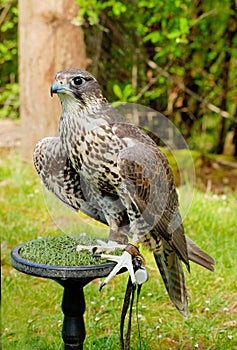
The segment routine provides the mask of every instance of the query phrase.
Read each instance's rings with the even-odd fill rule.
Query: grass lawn
[[[154,262],[152,254],[146,251],[142,251],[145,256],[150,277],[142,288],[139,306],[139,316],[143,350],[190,349],[216,349],[231,350],[237,347],[237,291],[236,272],[237,238],[236,226],[237,221],[236,194],[228,192],[224,195],[205,194],[196,190],[191,208],[184,222],[186,233],[216,260],[216,268],[214,274],[194,264],[191,264],[191,274],[186,273],[188,288],[191,296],[188,319],[184,319],[170,302]],[[29,276],[16,271],[10,264],[10,251],[18,244],[40,237],[53,237],[65,233],[79,234],[83,232],[93,235],[106,236],[108,230],[101,225],[91,223],[87,217],[68,212],[62,205],[58,207],[44,191],[32,165],[24,162],[14,153],[2,153],[0,159],[0,225],[2,249],[2,349],[7,350],[56,350],[63,349],[61,338],[62,317],[61,302],[63,288],[53,281]],[[100,280],[96,280],[85,287],[86,306],[85,319],[87,335],[84,350],[101,349],[105,350],[119,349],[119,326],[121,309],[127,280],[127,273],[117,277],[99,293]],[[131,350],[139,349],[138,332],[134,313],[131,343]]]

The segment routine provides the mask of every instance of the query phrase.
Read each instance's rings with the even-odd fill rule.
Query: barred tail
[[[167,255],[167,251],[163,252],[156,251],[154,254],[155,259],[166,288],[171,300],[176,307],[182,315],[186,317],[188,314],[188,304],[187,300],[188,294],[186,287],[185,278],[181,261],[178,255],[173,251],[169,250]]]
[[[188,255],[188,259],[210,270],[210,271],[214,271],[214,269],[213,265],[215,265],[215,261],[188,237],[186,236],[187,247]]]

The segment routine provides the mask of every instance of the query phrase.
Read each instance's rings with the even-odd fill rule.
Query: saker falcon
[[[58,72],[51,88],[51,95],[58,94],[62,107],[62,115],[60,121],[58,137],[47,137],[37,143],[34,153],[34,161],[36,169],[46,187],[68,207],[77,211],[81,211],[110,227],[108,250],[113,241],[118,242],[124,251],[113,271],[106,279],[102,285],[106,284],[124,265],[129,271],[132,282],[137,283],[132,262],[135,255],[143,261],[137,245],[141,243],[152,251],[170,298],[180,313],[186,316],[188,309],[186,284],[182,265],[182,261],[190,269],[189,264],[190,260],[212,271],[215,261],[185,235],[179,210],[178,198],[171,169],[166,157],[157,146],[155,142],[140,129],[127,121],[114,109],[103,96],[99,85],[94,77],[88,72],[76,68]]]

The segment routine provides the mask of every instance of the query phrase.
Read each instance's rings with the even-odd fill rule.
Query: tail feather
[[[188,293],[186,287],[185,277],[181,261],[182,257],[176,253],[176,252],[166,241],[162,241],[162,249],[154,252],[154,256],[161,275],[170,298],[173,303],[182,315],[186,317],[188,313]],[[187,258],[192,261],[214,272],[214,267],[215,261],[198,246],[192,241],[189,237],[185,236],[187,245]]]
[[[171,300],[179,311],[183,316],[187,317],[188,313],[188,304],[187,300],[188,294],[186,287],[185,278],[181,262],[179,257],[174,251],[169,249],[169,251],[166,250],[154,252],[154,256],[161,275],[163,279],[166,289],[169,295]]]
[[[213,265],[215,265],[215,261],[188,237],[186,236],[187,247],[188,253],[188,259],[210,270],[210,271],[214,271],[214,269]]]

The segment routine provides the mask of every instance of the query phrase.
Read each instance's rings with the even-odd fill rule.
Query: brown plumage
[[[179,205],[172,172],[167,159],[150,137],[146,135],[137,127],[127,122],[105,99],[95,78],[86,71],[74,69],[57,73],[56,78],[51,88],[51,94],[57,93],[61,101],[62,107],[62,114],[59,130],[59,137],[42,139],[36,146],[34,154],[34,160],[36,168],[46,187],[52,192],[65,204],[75,210],[80,210],[92,217],[110,226],[110,240],[116,240],[122,243],[127,243],[128,238],[134,244],[141,243],[154,252],[154,256],[167,290],[172,301],[182,315],[187,315],[187,294],[182,262],[189,268],[189,260],[193,261],[212,271],[214,260],[184,235],[182,221],[179,211]]]

